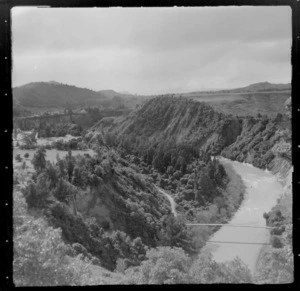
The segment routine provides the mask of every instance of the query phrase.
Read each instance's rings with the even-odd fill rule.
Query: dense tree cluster
[[[224,263],[216,263],[209,254],[201,254],[194,261],[180,248],[158,247],[159,248],[147,250],[146,258],[139,267],[134,267],[128,268],[125,272],[125,277],[121,283],[126,284],[185,284],[189,283],[198,284],[225,283],[252,283],[252,277],[250,271],[245,264],[238,259]]]
[[[20,145],[20,149],[35,149],[37,146],[37,141],[35,136],[35,132],[30,133],[32,134],[25,134],[23,137],[22,144]],[[18,146],[18,143],[17,144]]]
[[[83,130],[83,128],[79,125],[71,123],[65,122],[48,123],[47,121],[44,121],[40,122],[36,130],[38,131],[40,137],[48,138],[49,137],[62,137],[68,134],[75,136],[80,136]]]
[[[187,250],[192,251],[191,238],[187,232],[184,224],[169,219],[170,213],[169,206],[162,195],[152,186],[150,182],[130,168],[122,166],[125,162],[117,153],[110,150],[100,149],[95,157],[87,155],[74,157],[70,151],[64,159],[57,158],[56,165],[45,161],[45,149],[40,147],[34,156],[33,163],[36,172],[32,180],[23,191],[29,208],[43,209],[48,219],[54,227],[61,227],[64,236],[69,243],[78,243],[82,245],[94,256],[100,259],[104,266],[111,269],[115,268],[117,259],[122,258],[126,259],[128,265],[136,265],[143,257],[147,246],[153,247],[160,244],[174,246],[180,246]],[[89,193],[95,193],[108,208],[113,207],[110,217],[110,223],[106,220],[89,225],[81,215],[72,213],[69,197],[84,197]],[[105,232],[110,230],[110,236]]]
[[[282,117],[278,116],[274,118],[261,117],[257,118],[252,117],[243,119],[243,130],[241,134],[233,144],[223,150],[221,154],[226,157],[237,161],[250,163],[259,168],[270,169],[272,165],[272,162],[277,154],[284,158],[291,160],[291,153],[290,149],[291,139],[291,135],[288,129],[282,128]],[[284,122],[288,124],[288,121]]]
[[[63,242],[61,234],[61,230],[49,226],[43,217],[34,217],[28,213],[27,205],[21,193],[15,190],[14,195],[14,212],[13,216],[14,234],[13,280],[16,286],[45,286],[78,285],[94,284],[101,283],[96,278],[92,278],[90,270],[88,268],[92,262],[88,257],[81,254],[77,254],[72,248]]]
[[[285,196],[280,198],[278,204],[272,208],[271,212],[264,213],[264,217],[268,226],[275,227],[270,232],[270,240],[271,246],[262,253],[259,262],[257,271],[255,277],[256,282],[261,283],[273,284],[280,283],[290,283],[294,281],[294,270],[292,238],[293,233],[292,232],[291,203],[289,203],[288,209],[285,205],[286,201],[292,198]]]

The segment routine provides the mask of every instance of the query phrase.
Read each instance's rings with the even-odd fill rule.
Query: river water
[[[263,217],[263,213],[269,211],[276,204],[276,200],[284,191],[282,185],[277,181],[275,176],[268,171],[264,171],[247,164],[229,160],[221,157],[220,162],[224,164],[230,164],[241,177],[246,187],[246,191],[244,200],[236,213],[229,223],[233,225],[260,226],[267,226]],[[263,244],[244,244],[247,243],[269,243],[269,230],[264,228],[234,227],[224,226],[213,235],[205,247],[205,249],[211,252],[215,261],[222,262],[238,257],[248,266],[252,273],[255,271],[256,263]],[[224,243],[216,243],[221,241]]]

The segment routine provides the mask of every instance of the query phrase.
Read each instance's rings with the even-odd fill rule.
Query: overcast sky
[[[56,80],[55,81],[95,90],[110,89],[134,93],[147,94],[178,92],[188,92],[206,89],[232,88],[245,86],[251,83],[267,81],[274,83],[287,83],[291,81],[291,9],[287,7],[253,7],[156,8],[28,8],[18,7],[12,9],[13,65],[13,87],[31,82]]]

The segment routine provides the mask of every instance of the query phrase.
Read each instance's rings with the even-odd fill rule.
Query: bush
[[[281,248],[283,245],[279,237],[277,236],[272,236],[271,239],[271,243],[274,248]]]
[[[280,235],[284,232],[285,228],[283,225],[279,227],[277,227],[271,230],[271,235]]]
[[[181,248],[159,247],[158,248],[149,250],[146,255],[147,259],[141,263],[141,267],[139,273],[139,278],[140,282],[136,282],[134,283],[151,284],[167,284],[186,283],[188,282],[187,277],[188,270],[190,263],[190,259]]]
[[[29,153],[25,153],[24,156],[26,158],[30,157],[29,156]]]
[[[42,218],[38,218],[28,215],[27,206],[20,192],[18,192],[13,194],[14,200],[14,241],[13,278],[15,286],[32,286],[83,285],[92,283],[89,270],[87,268],[89,261],[79,256],[72,258],[68,257],[68,247],[63,241],[61,235],[61,230],[48,226],[47,222]]]
[[[21,156],[19,155],[21,154],[17,154],[15,158],[16,161],[21,162],[22,160]]]

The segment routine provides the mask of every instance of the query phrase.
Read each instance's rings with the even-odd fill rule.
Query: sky
[[[127,92],[139,94],[157,94],[191,92],[203,90],[236,88],[259,82],[282,83],[291,83],[291,69],[292,22],[291,8],[287,6],[243,7],[231,6],[229,7],[192,7],[156,8],[56,8],[16,7],[11,10],[12,18],[13,88],[30,82],[53,81],[91,89],[96,91],[110,89],[120,92]]]

